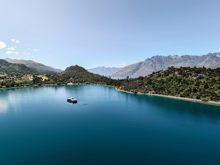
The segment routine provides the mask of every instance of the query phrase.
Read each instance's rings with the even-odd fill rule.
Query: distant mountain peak
[[[60,72],[63,70],[58,69],[48,66],[45,65],[34,61],[33,60],[29,60],[15,59],[5,58],[7,59],[3,59],[6,61],[10,63],[19,64],[23,64],[28,67],[36,70],[42,72]]]
[[[198,67],[215,68],[220,67],[220,53],[208,53],[208,54],[200,56],[184,55],[180,56],[176,55],[162,56],[160,55],[154,56],[138,63],[127,66],[123,68],[110,76],[115,77],[123,78],[127,76],[134,78],[141,76],[146,76],[154,72],[161,70],[163,70],[171,66],[173,66],[177,68],[182,66],[183,67]]]
[[[121,69],[120,67],[107,67],[101,66],[99,67],[88,69],[89,72],[105,76],[108,76],[114,73],[115,73]]]

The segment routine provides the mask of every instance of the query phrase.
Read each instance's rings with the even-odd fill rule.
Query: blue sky
[[[31,59],[49,65],[64,69],[65,67],[76,64],[89,68],[97,66],[122,66],[138,62],[155,55],[182,55],[187,54],[196,55],[200,55],[212,52],[220,52],[220,12],[219,8],[220,4],[220,0],[0,0],[0,58]]]

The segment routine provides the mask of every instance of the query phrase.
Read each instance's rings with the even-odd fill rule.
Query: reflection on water
[[[216,120],[220,119],[220,106],[215,106],[197,103],[185,101],[153,96],[140,95],[134,94],[130,94],[116,91],[116,90],[110,87],[105,87],[97,85],[78,85],[74,86],[62,86],[40,87],[35,87],[15,89],[0,90],[0,113],[5,112],[10,109],[16,110],[17,107],[22,104],[26,104],[28,102],[38,100],[50,99],[48,96],[43,94],[45,92],[50,92],[51,100],[54,96],[61,98],[76,97],[82,101],[78,104],[84,105],[88,105],[88,102],[82,102],[87,99],[99,101],[95,99],[104,99],[108,102],[109,101],[113,102],[117,99],[117,102],[123,102],[127,108],[134,102],[138,103],[138,105],[149,109],[150,108],[162,113],[167,114],[185,115],[189,115],[196,118],[199,117],[209,117]],[[108,98],[108,100],[99,97],[105,94]],[[102,88],[105,90],[97,90],[97,86],[98,88]]]
[[[0,137],[0,165],[8,164],[17,165],[30,164],[34,165],[43,164],[51,164],[55,165],[66,164],[80,164],[84,165],[93,164],[160,164],[176,164],[180,165],[191,164],[198,164],[202,165],[213,164],[220,164],[219,154],[220,142],[220,107],[159,97],[123,93],[109,87],[94,85],[81,85],[79,86],[67,86],[35,87],[6,90],[0,90],[0,132],[2,133]],[[69,97],[75,97],[79,102],[76,104],[70,104],[65,100]]]
[[[4,113],[7,112],[8,106],[7,102],[3,100],[2,101],[0,97],[0,113]]]
[[[21,100],[23,96],[22,92],[23,93],[22,91],[20,94],[19,89],[6,89],[8,90],[4,90],[0,91],[0,101],[1,103],[0,108],[0,112],[4,112],[5,113],[9,111],[10,110],[16,111],[16,108],[17,110],[19,103],[20,105],[20,98]]]
[[[150,107],[155,111],[160,112],[164,114],[170,115],[173,114],[181,116],[182,115],[186,115],[191,116],[197,118],[203,117],[207,117],[218,120],[220,119],[220,106],[211,105],[198,103],[194,102],[179,100],[155,96],[142,95],[134,94],[128,94],[120,91],[120,95],[125,98],[126,105],[133,101],[137,102],[139,106],[141,105],[146,108]]]

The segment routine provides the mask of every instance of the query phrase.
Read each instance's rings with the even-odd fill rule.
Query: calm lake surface
[[[187,165],[191,164],[208,165],[220,165],[220,107],[171,99],[152,96],[136,95],[119,92],[109,87],[94,85],[83,85],[79,86],[61,86],[35,87],[19,89],[0,90],[0,165],[42,165],[46,164],[57,165],[67,165],[71,164],[78,165],[104,165],[131,164],[135,165],[152,164],[158,164],[163,165],[168,164]],[[75,97],[79,100],[77,104],[71,104],[66,102],[67,97]]]

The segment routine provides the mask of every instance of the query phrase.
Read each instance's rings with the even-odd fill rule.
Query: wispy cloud
[[[0,49],[6,48],[7,47],[6,43],[5,43],[1,41],[0,42]]]
[[[19,40],[12,38],[11,37],[10,41],[18,44],[19,42],[20,44],[20,40]]]
[[[20,53],[17,51],[13,51],[9,50],[5,52],[6,55],[10,55],[15,54],[13,55],[18,55]]]
[[[14,53],[11,51],[7,51],[6,50],[5,54],[9,55]]]
[[[16,49],[16,47],[14,46],[10,47],[6,49],[10,51],[15,51]]]
[[[12,47],[8,47],[6,52],[4,53],[7,55],[12,55],[10,54],[18,55],[19,53],[20,52],[16,51],[17,47],[15,46],[10,46]]]
[[[22,54],[30,55],[35,53],[41,50],[37,48],[26,48],[26,50],[19,49],[19,45],[18,45],[20,42],[20,40],[13,38],[10,39],[11,43],[10,42],[8,48],[5,42],[0,41],[0,49],[6,48],[5,51],[6,49],[5,54],[8,55],[17,55],[21,53]]]

